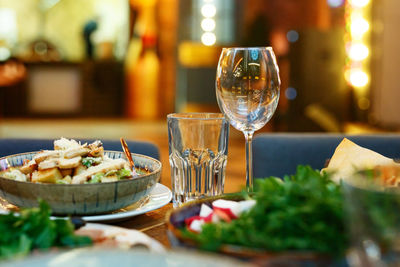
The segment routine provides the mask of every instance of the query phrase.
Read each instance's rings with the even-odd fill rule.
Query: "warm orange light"
[[[350,0],[350,4],[351,6],[361,8],[366,6],[371,1],[369,0]]]

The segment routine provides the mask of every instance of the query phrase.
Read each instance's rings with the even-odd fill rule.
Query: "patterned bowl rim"
[[[66,184],[44,183],[35,183],[15,180],[6,178],[0,175],[0,180],[12,181],[16,183],[25,184],[32,184],[40,186],[45,186],[72,187],[93,186],[91,187],[109,185],[114,185],[118,183],[129,183],[133,181],[142,180],[161,173],[162,163],[158,160],[149,156],[135,153],[131,153],[133,157],[138,157],[145,158],[152,161],[158,165],[156,169],[144,175],[141,175],[138,177],[127,179],[111,182],[104,183],[82,184]],[[0,157],[0,161],[13,157],[21,156],[29,154],[35,154],[41,151],[33,151],[31,152],[27,152],[9,155],[8,156]],[[124,152],[118,151],[109,150],[105,150],[104,153],[112,153],[125,155]]]

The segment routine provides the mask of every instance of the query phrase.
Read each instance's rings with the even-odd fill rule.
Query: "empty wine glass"
[[[237,129],[243,132],[246,140],[246,184],[248,192],[253,190],[252,155],[252,140],[254,132],[264,126],[271,118],[275,111],[278,104],[280,89],[280,84],[279,71],[274,53],[272,47],[248,47],[246,48],[223,48],[218,64],[216,76],[216,92],[218,104],[220,109],[228,119],[231,125]]]

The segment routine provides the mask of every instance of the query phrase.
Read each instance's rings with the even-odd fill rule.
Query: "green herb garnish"
[[[81,160],[81,161],[83,165],[89,168],[90,167],[95,164],[97,164],[101,163],[102,159],[101,157],[86,157]]]
[[[118,170],[116,173],[116,174],[119,180],[120,179],[126,178],[132,176],[132,172],[128,169],[123,168],[123,169]]]
[[[343,203],[343,197],[340,186],[329,179],[328,174],[317,171],[308,166],[299,166],[295,175],[291,176],[285,176],[283,180],[273,177],[256,180],[256,188],[253,198],[258,202],[251,210],[243,214],[237,219],[230,222],[208,223],[204,224],[201,233],[197,234],[184,229],[184,235],[197,241],[202,248],[209,250],[218,250],[224,243],[273,251],[284,251],[291,250],[312,251],[337,255],[342,254],[347,246],[347,237],[345,233]]]
[[[74,227],[70,220],[62,219],[50,219],[51,210],[47,203],[40,201],[38,208],[26,209],[21,211],[19,214],[11,213],[4,215],[0,215],[0,259],[8,259],[13,257],[24,256],[34,249],[46,250],[54,246],[60,246],[75,247],[88,245],[92,244],[92,240],[88,237],[74,235]]]
[[[92,175],[90,180],[86,183],[101,183],[101,179],[105,176],[104,173],[99,173]]]
[[[56,184],[69,184],[71,183],[63,179],[58,179],[57,181],[56,179]]]

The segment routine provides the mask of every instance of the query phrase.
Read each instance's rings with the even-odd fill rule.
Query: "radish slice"
[[[203,218],[206,223],[212,222],[213,216],[214,216],[214,212],[213,212],[208,215],[209,216],[203,217]]]
[[[241,211],[240,213],[250,210],[256,203],[256,201],[254,200],[244,200],[239,202]]]
[[[201,217],[205,217],[209,216],[212,212],[213,214],[213,210],[208,206],[204,204],[202,204],[201,207],[199,215]]]
[[[242,212],[245,212],[249,210],[256,204],[256,200],[246,200],[238,202],[228,200],[220,199],[213,202],[212,205],[213,209],[207,205],[203,204],[201,206],[199,215],[196,215],[185,219],[185,223],[190,231],[196,232],[198,233],[202,231],[202,225],[205,223],[216,223],[222,220],[228,222],[238,218]]]
[[[218,216],[217,212],[214,211],[211,213],[206,217],[204,217],[204,222],[207,223],[216,223],[220,221],[222,219]]]
[[[190,225],[189,229],[195,232],[201,232],[202,228],[202,226],[204,223],[204,221],[202,220],[193,220]]]
[[[212,214],[211,221],[212,223],[216,223],[220,222],[220,219],[218,215],[214,212]]]
[[[199,216],[193,216],[185,219],[185,224],[188,226],[192,225],[190,224],[195,220],[202,220],[203,218]]]
[[[215,209],[214,213],[218,216],[218,218],[224,221],[229,222],[232,220],[232,217],[227,213],[228,209]]]
[[[227,200],[220,199],[218,200],[217,200],[212,203],[214,210],[219,210],[224,212],[232,219],[237,219],[241,212],[241,207],[239,203],[239,202]]]

